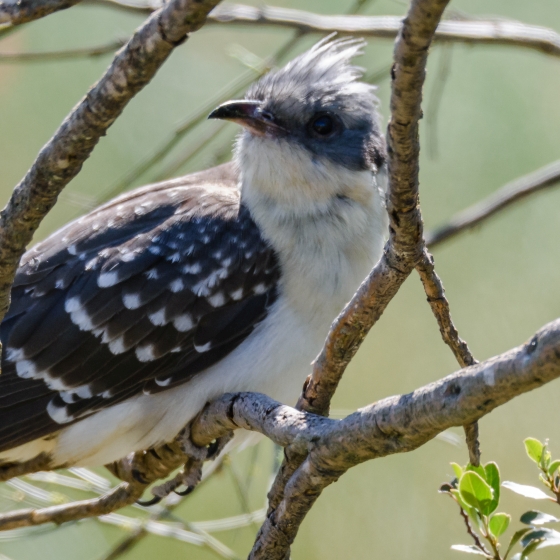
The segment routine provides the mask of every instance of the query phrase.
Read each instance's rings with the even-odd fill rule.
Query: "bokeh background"
[[[560,158],[560,60],[523,48],[453,45],[435,45],[430,56],[422,125],[421,198],[427,230],[444,222],[453,213],[485,197],[506,182]],[[424,560],[461,558],[461,553],[449,550],[452,543],[470,544],[456,506],[436,489],[452,475],[449,461],[467,462],[460,429],[413,452],[360,465],[326,490],[303,525],[293,550],[293,559],[379,558]],[[484,359],[524,342],[541,325],[560,316],[560,189],[552,188],[511,208],[472,232],[460,235],[435,250],[436,267],[445,284],[457,326],[478,359]],[[131,102],[40,227],[37,240],[89,209],[167,142],[182,124],[231,86],[234,80],[287,43],[294,31],[276,28],[207,25],[175,52],[152,83]],[[407,392],[456,370],[456,363],[440,337],[417,275],[412,275],[374,328],[344,378],[333,404],[339,416],[388,395]],[[111,56],[97,58],[20,64],[0,62],[0,203],[4,202],[60,122],[109,64]],[[247,555],[258,524],[241,523],[242,527],[212,533],[230,552],[187,543],[170,536],[149,535],[120,557],[108,555],[135,528],[121,519],[119,526],[94,520],[0,537],[0,554],[14,560],[77,560],[175,558],[206,559]],[[536,470],[523,452],[524,437],[550,438],[551,450],[560,456],[559,414],[560,386],[557,382],[519,398],[480,421],[483,461],[497,460],[504,478],[527,484],[536,483]],[[275,462],[272,444],[265,442],[234,455],[214,476],[174,510],[172,520],[183,523],[188,531],[216,530],[217,525],[195,524],[261,510]],[[145,16],[94,5],[82,5],[32,23],[0,39],[0,53],[62,49],[98,45],[129,36]],[[150,182],[172,171],[175,175],[201,169],[228,158],[236,127],[203,121],[167,155],[133,184]],[[560,30],[560,11],[557,0],[452,0],[448,15],[501,16]],[[0,511],[93,494],[51,483],[34,483],[49,494],[0,485]],[[382,114],[387,118],[392,41],[372,38],[360,63],[378,78]],[[323,13],[345,13],[352,7],[351,0],[277,0],[276,4]],[[395,0],[371,0],[362,13],[400,15],[406,12],[407,3]],[[521,512],[539,505],[504,492],[502,509],[514,514],[513,529]],[[319,36],[310,36],[297,43],[287,57],[308,48]],[[559,550],[553,548],[535,553],[542,560],[559,558]],[[121,514],[147,519],[145,511],[131,507]],[[188,158],[203,139],[207,145]],[[553,503],[543,508],[558,515]]]

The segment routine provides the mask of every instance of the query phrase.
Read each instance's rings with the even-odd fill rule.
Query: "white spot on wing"
[[[177,317],[173,322],[175,329],[180,332],[186,332],[192,329],[194,325],[191,315],[186,313]]]
[[[166,313],[165,312],[165,308],[161,309],[148,315],[148,317],[151,323],[156,326],[162,326],[166,324],[165,317]]]
[[[236,301],[241,299],[243,295],[243,288],[239,288],[230,294],[231,298]]]
[[[266,292],[267,288],[266,284],[260,283],[255,286],[254,285],[253,292],[256,294],[262,294]]]
[[[170,283],[169,288],[171,292],[176,293],[184,289],[184,283],[182,279],[181,278],[177,278]]]
[[[196,295],[202,297],[208,297],[210,294],[210,290],[206,280],[204,280],[192,286],[192,292]]]
[[[208,351],[211,347],[211,342],[209,342],[203,345],[194,345],[196,351],[200,353],[203,353]]]
[[[140,307],[141,305],[141,300],[139,294],[125,294],[123,297],[123,302],[126,308],[130,310],[136,309]]]
[[[29,360],[21,360],[16,363],[16,367],[17,375],[22,378],[30,378],[34,377],[37,373],[37,369],[35,363]]]
[[[122,336],[121,336],[109,342],[109,348],[112,353],[116,355],[125,352],[127,349],[124,344],[124,341]]]
[[[102,288],[106,287],[110,287],[117,284],[119,282],[118,277],[118,273],[114,271],[109,272],[104,272],[99,275],[98,280],[98,286]]]
[[[139,361],[144,362],[152,361],[156,358],[154,350],[155,350],[154,345],[150,344],[149,345],[141,346],[137,347],[135,351],[136,356]]]
[[[225,297],[223,293],[219,292],[208,298],[209,303],[214,307],[219,307],[225,304]]]
[[[81,305],[79,296],[73,296],[75,297],[68,298],[66,299],[65,304],[65,312],[70,313],[79,309],[80,309]]]
[[[184,266],[182,270],[184,274],[196,274],[200,273],[201,269],[201,267],[199,263],[192,263],[194,264]]]
[[[91,317],[84,309],[81,308],[77,310],[70,313],[70,317],[73,323],[78,326],[80,330],[85,331],[90,331],[94,326],[92,322]]]
[[[67,247],[67,252],[71,255],[77,255],[78,251],[76,245],[71,245]]]
[[[127,252],[122,251],[121,258],[122,261],[125,262],[129,262],[133,261],[136,257],[137,256],[134,252],[130,252],[126,251]]]
[[[85,385],[81,387],[74,391],[77,396],[82,399],[88,399],[92,397],[93,395],[89,386],[90,385]]]
[[[25,353],[23,348],[16,348],[10,347],[6,349],[6,359],[11,362],[16,362],[23,359],[25,357]]]

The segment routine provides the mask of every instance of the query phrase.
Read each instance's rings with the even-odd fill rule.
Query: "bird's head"
[[[244,185],[248,183],[262,194],[297,204],[326,201],[329,197],[345,194],[340,192],[355,182],[355,178],[367,175],[371,185],[371,173],[376,171],[383,165],[385,157],[385,144],[380,128],[374,87],[361,81],[362,70],[351,63],[352,58],[362,53],[365,41],[351,38],[334,40],[327,38],[293,60],[284,67],[267,74],[249,89],[244,100],[226,102],[213,111],[209,117],[233,121],[245,127],[238,140],[237,157]]]

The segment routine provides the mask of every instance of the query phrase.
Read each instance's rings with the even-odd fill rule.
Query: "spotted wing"
[[[1,326],[3,365],[0,377],[0,452],[55,431],[60,427],[137,394],[161,391],[185,382],[218,361],[240,344],[264,317],[276,294],[278,267],[274,253],[260,235],[259,230],[239,200],[238,192],[228,179],[199,175],[146,188],[124,196],[72,223],[26,253],[16,277],[10,310]]]

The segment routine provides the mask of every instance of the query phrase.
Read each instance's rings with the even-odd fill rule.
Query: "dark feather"
[[[159,392],[186,382],[226,356],[246,338],[263,318],[276,297],[279,268],[274,254],[239,199],[231,164],[215,169],[130,192],[70,224],[25,254],[12,291],[12,304],[0,331],[3,345],[3,373],[0,377],[0,452],[56,431],[68,423],[58,424],[47,414],[47,405],[62,412],[58,419],[72,422],[141,393]],[[18,367],[9,357],[28,360]]]

